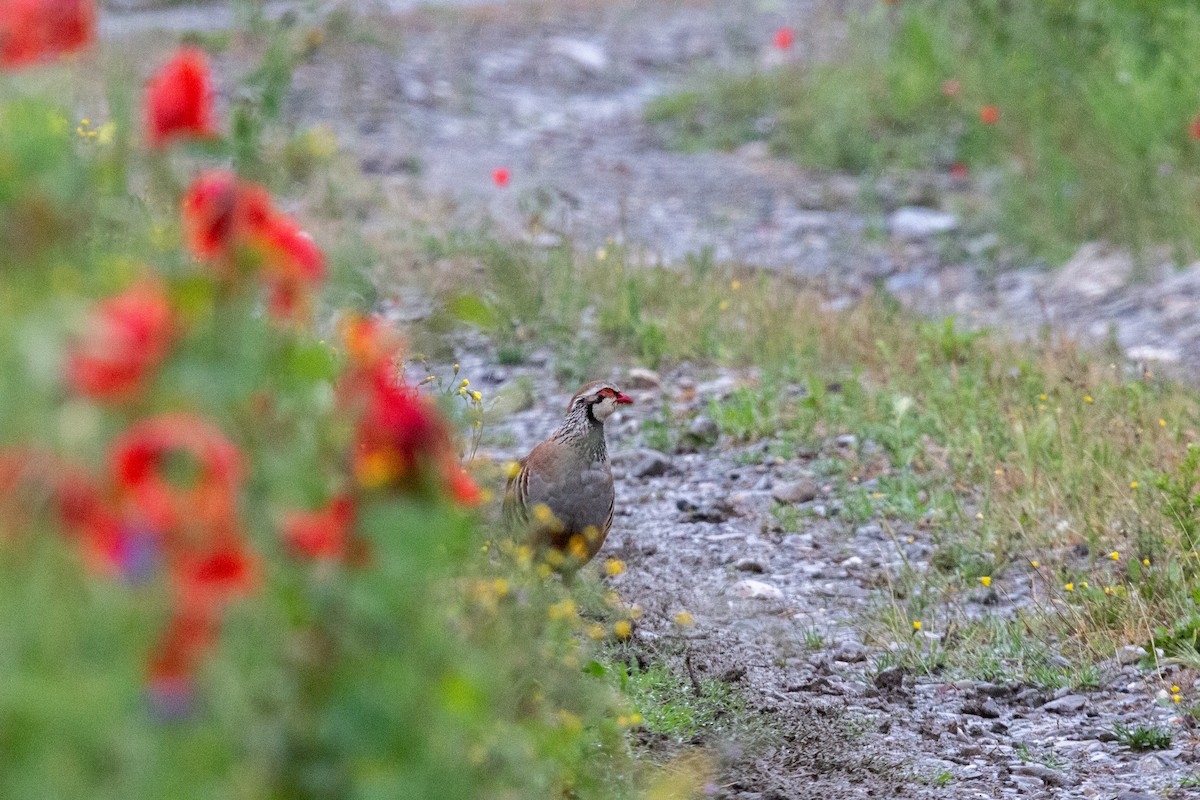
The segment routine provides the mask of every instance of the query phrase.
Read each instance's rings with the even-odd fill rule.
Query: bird
[[[582,566],[592,559],[603,545],[613,519],[615,494],[605,439],[604,423],[620,405],[630,404],[634,401],[611,382],[595,381],[582,386],[570,400],[563,422],[551,436],[537,445],[512,469],[505,493],[504,516],[512,531],[528,533],[531,547],[546,554],[547,562],[568,572]]]

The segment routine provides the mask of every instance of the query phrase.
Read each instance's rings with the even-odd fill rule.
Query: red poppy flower
[[[506,168],[501,167],[493,170],[492,176],[492,180],[495,185],[500,187],[504,187],[508,186],[510,179],[510,171]]]
[[[984,105],[980,111],[980,119],[983,124],[988,125],[994,125],[1000,120],[1001,113],[998,107],[994,105]]]
[[[208,611],[191,608],[176,610],[150,660],[148,682],[153,693],[165,693],[168,701],[190,694],[191,678],[203,654],[214,645],[219,629],[219,618]]]
[[[4,0],[0,5],[0,67],[19,67],[50,59],[79,49],[89,44],[95,38],[95,0]]]
[[[373,392],[394,385],[398,371],[396,359],[401,347],[400,339],[376,318],[353,316],[342,323],[341,331],[348,362],[338,384],[338,402],[352,411],[361,408],[369,399]]]
[[[325,273],[325,257],[311,237],[290,218],[282,214],[273,214],[258,235],[265,274],[264,278],[269,290],[269,309],[276,318],[292,319],[302,315],[307,306],[312,288],[323,280]]]
[[[1192,139],[1200,140],[1200,115],[1197,115],[1192,121],[1188,127],[1188,133]]]
[[[951,177],[957,180],[965,180],[969,175],[968,167],[963,162],[956,162],[949,167],[949,173]]]
[[[67,381],[76,392],[98,400],[124,399],[139,390],[148,374],[160,364],[168,352],[173,324],[169,299],[161,286],[152,282],[142,282],[131,287],[120,294],[100,302],[90,318],[85,335],[73,345],[68,356]]]
[[[368,488],[386,488],[410,492],[446,492],[459,504],[472,505],[479,501],[480,493],[472,480],[462,470],[454,453],[448,428],[436,405],[410,387],[391,384],[374,387],[359,423],[353,462],[354,472],[360,484]]]
[[[475,506],[482,502],[482,493],[479,487],[466,471],[461,468],[456,463],[449,465],[449,476],[448,480],[451,497],[461,506]]]
[[[140,528],[145,527],[176,540],[183,534],[191,534],[189,543],[195,545],[230,539],[236,530],[237,491],[242,475],[241,459],[237,450],[211,422],[187,412],[164,413],[139,422],[128,429],[115,441],[110,452],[110,462],[129,522]],[[187,479],[173,480],[167,474],[171,472],[191,472]]]
[[[450,441],[438,413],[428,400],[409,387],[387,385],[375,387],[359,423],[354,464],[355,474],[364,486],[416,489],[429,482],[428,468],[438,469]]]
[[[257,562],[245,547],[237,540],[231,540],[211,550],[187,553],[177,557],[172,567],[172,575],[180,600],[180,607],[201,614],[218,611],[232,598],[250,593],[257,586],[259,570]]]
[[[147,86],[145,104],[147,140],[152,147],[160,148],[173,139],[183,137],[206,138],[216,135],[212,125],[212,89],[208,57],[198,48],[183,48],[152,77]]]
[[[355,514],[353,503],[349,497],[341,496],[332,500],[320,510],[309,512],[294,512],[288,515],[283,525],[283,538],[291,550],[301,556],[312,559],[340,559],[347,555]]]
[[[788,50],[793,46],[795,39],[795,29],[789,26],[779,28],[774,34],[773,39],[774,47],[781,50]]]
[[[267,228],[273,213],[269,194],[261,186],[240,180],[233,172],[214,170],[203,173],[195,179],[184,196],[181,206],[187,246],[196,258],[215,260],[223,267],[234,259],[239,248],[244,247],[250,234],[259,234]]]

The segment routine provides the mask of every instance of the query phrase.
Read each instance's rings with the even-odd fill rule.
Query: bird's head
[[[598,381],[583,386],[572,398],[567,410],[568,415],[581,412],[588,413],[597,422],[602,424],[616,409],[619,404],[632,404],[633,400],[627,395],[621,392],[618,387],[608,382]]]

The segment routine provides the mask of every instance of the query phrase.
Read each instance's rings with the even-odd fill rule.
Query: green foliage
[[[1130,727],[1118,724],[1114,726],[1112,731],[1119,743],[1135,751],[1158,750],[1170,749],[1173,739],[1173,733],[1170,729],[1162,727],[1141,725]]]
[[[700,680],[698,685],[692,685],[686,677],[662,665],[655,665],[644,668],[630,666],[621,679],[621,687],[638,713],[646,729],[681,744],[689,742],[699,735],[713,735],[729,729],[744,711],[744,701],[724,682],[708,678]]]
[[[251,278],[235,287],[181,249],[179,194],[197,164],[132,148],[129,118],[120,120],[115,134],[88,136],[89,123],[72,123],[51,87],[69,76],[49,72],[45,85],[0,79],[0,405],[0,619],[0,745],[5,751],[0,796],[122,798],[631,797],[639,774],[626,745],[625,703],[609,681],[581,669],[591,647],[565,590],[519,550],[492,541],[480,517],[423,492],[375,490],[348,476],[354,420],[339,399],[352,348],[324,341],[301,322],[284,323],[267,314]],[[161,562],[144,577],[123,566],[113,575],[94,569],[83,540],[65,537],[51,492],[14,485],[10,445],[35,446],[65,472],[52,478],[78,488],[86,475],[102,487],[104,502],[127,503],[122,474],[108,459],[114,440],[136,423],[162,411],[187,411],[212,421],[233,444],[247,472],[235,502],[237,535],[256,556],[253,586],[229,606],[187,685],[164,686],[146,675],[184,591]],[[95,335],[88,321],[97,301],[151,276],[165,287],[175,319],[168,354],[132,396],[117,403],[82,395],[66,380],[70,343]],[[275,175],[280,111],[294,53],[271,38],[244,105],[234,109],[232,138],[188,153],[196,159],[233,156],[240,170]],[[305,561],[280,536],[290,513],[318,507],[339,490],[356,492],[355,534],[364,544],[362,560]],[[172,492],[193,486],[200,464],[168,459],[161,472]],[[355,247],[322,241],[334,274],[357,268]],[[448,418],[478,420],[478,400],[465,399],[466,412]]]

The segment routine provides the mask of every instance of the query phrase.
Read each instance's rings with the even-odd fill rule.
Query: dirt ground
[[[857,178],[808,172],[750,146],[733,153],[678,154],[641,117],[647,100],[719,69],[759,69],[784,57],[766,45],[778,25],[795,25],[798,45],[786,58],[823,58],[837,46],[848,1],[506,3],[413,11],[403,2],[371,20],[374,42],[330,42],[298,70],[290,107],[296,126],[327,124],[379,189],[446,211],[445,227],[483,225],[505,237],[571,238],[588,248],[619,239],[651,261],[677,262],[707,248],[720,260],[803,274],[825,286],[832,305],[848,305],[879,282],[912,307],[1030,332],[1045,323],[1095,341],[1112,337],[1134,358],[1189,365],[1198,358],[1200,269],[1152,270],[1147,282],[1131,285],[1132,263],[1094,246],[1063,272],[1050,274],[1035,265],[994,270],[994,236],[959,220],[947,235],[901,233],[892,214],[903,208],[948,209],[958,191],[935,176],[879,188],[887,216],[877,219],[859,209]],[[889,643],[865,642],[857,618],[886,598],[887,578],[907,561],[920,569],[932,552],[921,531],[847,522],[835,485],[819,468],[826,460],[855,457],[872,443],[847,438],[805,458],[779,462],[719,442],[696,452],[657,453],[645,450],[643,425],[669,405],[673,413],[697,414],[748,376],[686,369],[661,376],[659,386],[632,390],[638,404],[608,426],[617,475],[618,516],[605,551],[626,560],[628,571],[611,581],[624,598],[644,609],[634,646],[739,688],[756,716],[777,733],[764,748],[706,740],[723,762],[712,796],[721,798],[1030,797],[1146,798],[1187,795],[1179,780],[1197,769],[1196,743],[1147,754],[1129,752],[1111,733],[1114,724],[1165,724],[1172,711],[1156,701],[1156,691],[1172,677],[1113,662],[1097,691],[1046,693],[1034,687],[877,670]],[[541,367],[501,367],[489,344],[477,342],[459,354],[464,370],[493,391],[523,375],[534,382],[536,403],[505,423],[510,440],[495,439],[486,454],[499,460],[520,455],[552,430],[571,387],[555,386]],[[109,38],[220,24],[221,13],[186,7],[115,14],[104,25]],[[799,487],[806,518],[799,533],[782,532],[770,512],[776,495]],[[1005,615],[1029,600],[1030,590],[1000,597],[981,590],[968,613]],[[697,620],[685,637],[672,622],[683,609]],[[511,170],[511,186],[498,188],[490,177],[497,166]],[[395,219],[368,218],[364,227],[394,226]],[[534,234],[527,223],[534,212],[545,224]],[[270,4],[274,14],[303,4]],[[870,235],[881,225],[893,235]]]

